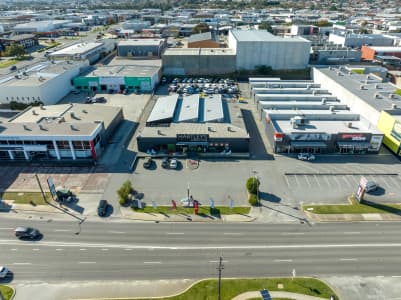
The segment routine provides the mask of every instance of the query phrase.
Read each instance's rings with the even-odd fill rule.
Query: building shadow
[[[389,205],[383,204],[382,204],[367,200],[364,200],[360,203],[363,205],[369,206],[374,208],[382,210],[389,213],[401,216],[401,209]]]
[[[276,195],[271,193],[263,192],[259,192],[259,199],[261,200],[270,202],[275,203],[280,203],[282,199]]]

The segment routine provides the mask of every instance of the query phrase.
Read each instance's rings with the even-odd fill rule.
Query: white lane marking
[[[399,275],[394,275],[390,277],[394,278],[401,278],[401,276]]]
[[[57,248],[56,251],[63,251],[63,249],[59,248]]]
[[[209,263],[218,263],[221,261],[214,260],[213,261],[209,261]],[[227,260],[222,260],[222,263],[226,263],[229,261]]]
[[[344,232],[345,235],[356,235],[360,234],[360,232]]]
[[[340,258],[340,261],[356,261],[359,259],[355,258]]]
[[[12,248],[11,251],[17,251],[19,249],[16,248]]]
[[[297,175],[294,175],[295,179],[297,183],[297,186],[300,186],[299,182],[297,178]]]
[[[52,231],[57,232],[69,232],[72,230],[64,229],[55,229]]]
[[[13,263],[13,265],[32,265],[32,263],[28,262],[16,262],[18,263]]]
[[[134,249],[127,248],[123,250],[127,251],[132,251]]]
[[[86,251],[88,249],[82,248],[78,249],[81,251]]]
[[[322,176],[326,182],[329,187],[330,187],[330,184],[327,177],[326,176]]]
[[[384,278],[384,276],[382,275],[378,275],[375,277],[380,278]]]
[[[144,264],[161,264],[161,262],[159,261],[145,261]]]
[[[33,248],[35,249],[32,249],[32,251],[39,251],[41,250],[37,248]]]
[[[90,261],[83,261],[79,262],[79,264],[96,264],[96,262]]]
[[[288,187],[290,187],[290,184],[286,175],[284,175],[285,180]]]
[[[168,232],[165,234],[170,235],[183,235],[186,233],[180,232]]]
[[[14,228],[7,227],[4,227],[0,228],[0,230],[13,230]]]
[[[308,175],[304,175],[305,178],[307,183],[309,186],[310,188],[311,186],[311,184],[308,178]]]
[[[243,235],[243,233],[223,233],[223,235],[234,235],[238,236],[239,235]]]
[[[106,248],[102,248],[102,251],[108,251],[110,250]]]
[[[294,260],[290,259],[275,259],[274,262],[291,262]]]
[[[125,232],[119,231],[108,231],[108,233],[117,234],[125,234]]]
[[[313,175],[316,182],[320,189],[321,185],[320,183],[319,180],[316,175]]]
[[[281,235],[303,235],[306,233],[300,232],[285,232],[281,233]]]

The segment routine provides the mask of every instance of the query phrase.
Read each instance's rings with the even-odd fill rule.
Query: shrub
[[[120,198],[119,200],[119,204],[122,206],[124,206],[126,203],[126,199],[124,199]]]
[[[246,185],[247,191],[252,194],[256,194],[259,188],[260,183],[258,179],[254,177],[249,177],[246,183]]]
[[[121,205],[124,205],[129,198],[130,194],[134,191],[131,181],[128,180],[123,183],[123,184],[117,192],[117,193],[119,197],[119,201]]]
[[[255,194],[250,193],[248,199],[249,204],[253,206],[256,206],[258,203],[257,195]]]

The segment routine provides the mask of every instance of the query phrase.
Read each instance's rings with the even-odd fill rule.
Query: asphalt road
[[[399,234],[399,224],[385,223],[326,224],[312,225],[216,224],[174,223],[165,224],[147,223],[127,223],[83,222],[80,231],[77,222],[16,221],[17,220],[0,220],[0,264],[7,266],[13,271],[12,281],[35,281],[58,282],[73,280],[169,279],[215,277],[218,258],[222,255],[225,268],[223,272],[224,277],[290,276],[295,268],[297,276],[343,276],[347,275],[372,276],[401,276],[401,238]],[[14,238],[12,228],[25,223],[40,229],[44,236],[41,241],[21,241]]]

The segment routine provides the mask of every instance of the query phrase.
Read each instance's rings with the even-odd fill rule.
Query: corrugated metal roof
[[[151,113],[147,120],[147,123],[152,122],[154,122],[166,119],[173,118],[178,98],[178,94],[173,95],[164,97],[160,97],[153,108]]]
[[[223,105],[222,102],[221,95],[219,94],[209,96],[205,97],[204,102],[204,120],[205,122],[209,122],[218,121],[224,119]]]
[[[178,122],[194,121],[198,121],[199,107],[199,94],[193,94],[195,95],[185,96],[183,98],[181,108],[178,119]]]

